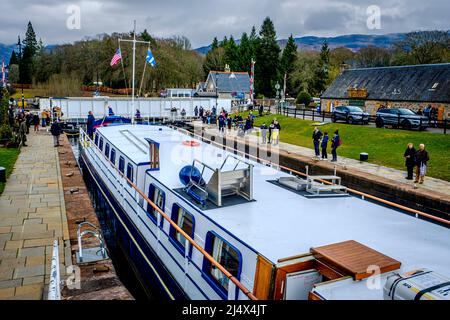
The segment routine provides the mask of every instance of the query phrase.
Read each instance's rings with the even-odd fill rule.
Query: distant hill
[[[11,45],[7,45],[0,43],[0,67],[3,60],[4,58],[5,64],[9,64],[9,61],[13,50],[16,49],[17,49],[16,53],[17,51],[18,53],[17,45],[15,44]],[[46,50],[52,49],[56,47],[56,45],[49,45],[45,47],[45,51]]]
[[[396,34],[376,35],[359,35],[361,34],[346,35],[334,37],[321,37],[309,36],[294,38],[299,50],[304,51],[314,50],[319,51],[325,40],[327,41],[331,49],[339,47],[345,47],[355,51],[368,46],[371,45],[384,48],[389,48],[394,43],[404,38],[405,34],[400,33]],[[210,50],[210,46],[205,46],[194,50],[204,55]],[[287,44],[287,39],[281,39],[277,41],[282,48]]]
[[[5,64],[8,64],[13,50],[16,46],[17,45],[7,45],[0,43],[0,66],[4,58]]]

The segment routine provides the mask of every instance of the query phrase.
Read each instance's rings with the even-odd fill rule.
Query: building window
[[[164,211],[165,199],[165,193],[161,190],[152,184],[150,185],[149,194],[149,198],[157,207],[163,211]],[[157,222],[157,218],[156,211],[152,206],[153,205],[149,204],[147,206],[147,212],[152,221],[156,223]],[[162,220],[161,223],[162,225]]]
[[[133,171],[133,166],[130,164],[128,164],[127,167],[127,172],[126,174],[128,179],[132,182],[133,182],[133,175],[134,177],[133,173],[134,169]]]
[[[99,148],[102,152],[103,149],[103,137],[100,138]]]
[[[125,161],[123,157],[121,156],[120,155],[119,162],[119,171],[122,173],[124,173]]]
[[[206,239],[206,251],[211,254],[213,258],[217,261],[236,278],[239,278],[240,274],[242,258],[240,252],[226,241],[213,232],[208,232]],[[208,275],[211,280],[218,285],[223,297],[226,297],[229,285],[229,280],[221,271],[205,258],[205,262],[203,268],[204,272]]]
[[[194,233],[195,221],[193,215],[188,212],[183,208],[176,204],[174,204],[172,210],[172,220],[177,223],[178,226],[184,231],[192,238],[194,237]],[[171,227],[170,234],[171,240],[172,238],[184,256],[185,250],[186,238],[179,232],[173,227]],[[190,245],[189,251],[189,255],[191,255],[192,247]]]
[[[115,164],[116,152],[114,148],[111,150],[110,159],[110,160],[113,164],[114,166]]]
[[[109,143],[106,143],[105,148],[105,154],[108,159],[109,157],[110,146]]]

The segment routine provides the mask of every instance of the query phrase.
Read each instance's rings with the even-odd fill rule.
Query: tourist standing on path
[[[27,133],[27,127],[25,117],[18,117],[19,125],[18,133],[23,146],[27,146],[26,142],[27,140],[26,131]]]
[[[265,144],[267,143],[267,132],[268,128],[266,124],[264,122],[260,127],[261,137],[262,139],[262,143]]]
[[[429,155],[425,148],[425,144],[420,144],[419,149],[416,153],[415,155],[416,175],[415,183],[423,184],[426,173],[427,167],[427,162],[430,160]]]
[[[416,149],[415,149],[413,144],[411,143],[409,143],[406,150],[404,154],[405,162],[405,164],[407,168],[407,175],[406,179],[409,180],[413,180],[413,174],[415,163],[415,159]]]
[[[329,133],[325,132],[321,143],[322,155],[322,160],[328,159],[327,150],[327,149],[329,138],[328,134]]]
[[[313,133],[312,137],[314,146],[315,153],[315,157],[317,158],[320,157],[320,152],[319,148],[320,142],[322,138],[323,134],[322,133],[318,128],[319,127],[315,127]]]
[[[50,130],[52,135],[54,139],[54,147],[56,147],[60,146],[59,142],[59,138],[61,133],[61,128],[58,122],[59,121],[54,121],[52,125],[51,126]]]
[[[92,139],[93,139],[94,128],[95,118],[93,115],[92,111],[90,111],[88,112],[87,123],[87,133],[91,140]]]
[[[108,114],[109,116],[113,116],[114,115],[114,111],[113,111],[112,107],[108,106]]]
[[[199,111],[198,106],[195,106],[194,111],[195,118],[197,118],[199,113]]]
[[[332,154],[333,158],[331,162],[337,162],[337,149],[341,144],[341,140],[339,135],[339,131],[337,130],[336,130],[332,139],[332,146],[331,144],[332,150]]]
[[[40,121],[38,113],[35,113],[32,118],[32,120],[34,127],[34,132],[35,132],[39,131],[39,127]]]
[[[25,112],[25,117],[26,127],[26,131],[27,129],[26,133],[29,134],[29,130],[31,126],[32,121],[32,117],[30,113],[31,112]]]

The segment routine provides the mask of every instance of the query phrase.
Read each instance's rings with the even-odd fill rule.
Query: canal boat
[[[108,213],[108,223],[116,239],[126,251],[134,270],[138,272],[143,284],[155,287],[159,297],[170,299],[216,300],[371,300],[394,299],[449,299],[450,285],[450,231],[447,224],[420,219],[394,208],[348,194],[337,180],[333,188],[328,188],[315,178],[303,179],[210,143],[199,137],[165,126],[124,125],[98,127],[92,140],[84,131],[80,131],[80,168]]]

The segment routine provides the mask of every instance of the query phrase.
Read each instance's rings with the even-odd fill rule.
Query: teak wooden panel
[[[379,266],[381,273],[383,273],[399,269],[401,265],[400,262],[362,244],[352,240],[311,249],[311,253],[313,253],[317,259],[324,261],[340,270],[344,270],[356,280],[364,279],[374,274],[368,272],[368,266]]]
[[[272,283],[272,276],[274,265],[268,260],[264,256],[259,255],[257,259],[257,263],[256,267],[254,285],[254,290],[253,292],[256,297],[261,300],[268,300],[270,297],[270,291]]]

